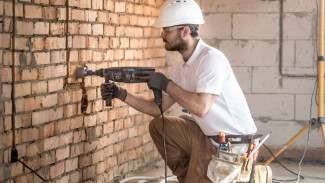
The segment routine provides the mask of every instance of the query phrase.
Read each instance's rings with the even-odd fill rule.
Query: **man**
[[[167,0],[160,9],[158,20],[154,26],[159,28],[163,28],[161,35],[165,44],[166,51],[177,51],[182,55],[183,59],[173,67],[169,80],[164,74],[156,72],[152,73],[147,79],[149,79],[148,86],[165,91],[162,100],[162,108],[164,112],[176,102],[188,111],[194,119],[190,120],[186,118],[172,117],[165,117],[166,125],[166,139],[168,166],[181,183],[185,182],[188,183],[211,182],[207,176],[207,168],[212,156],[216,154],[215,142],[211,140],[222,132],[228,135],[241,135],[240,138],[247,134],[252,134],[256,132],[256,127],[252,118],[243,93],[238,84],[227,58],[218,50],[207,45],[199,38],[198,33],[199,24],[204,24],[201,10],[194,0]],[[152,138],[160,154],[164,156],[162,132],[162,120],[160,111],[155,103],[142,97],[129,93],[124,89],[119,87],[114,84],[108,85],[102,85],[102,94],[104,99],[106,96],[104,91],[111,91],[113,94],[113,98],[118,98],[134,108],[155,118],[150,122],[149,129]]]

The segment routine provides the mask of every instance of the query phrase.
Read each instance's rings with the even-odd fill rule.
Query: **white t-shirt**
[[[202,40],[199,40],[196,48],[189,60],[187,62],[181,61],[175,64],[170,73],[170,79],[175,83],[187,91],[199,93],[209,93],[219,95],[205,116],[201,117],[192,114],[192,116],[203,131],[205,135],[210,136],[217,135],[221,132],[228,134],[238,135],[255,133],[257,129],[253,120],[244,95],[235,77],[229,62],[222,52],[205,44]]]

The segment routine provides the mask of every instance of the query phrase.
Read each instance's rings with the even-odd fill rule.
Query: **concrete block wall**
[[[310,108],[312,100],[312,117],[317,118],[317,107],[312,96],[316,77],[295,77],[291,75],[317,75],[317,51],[318,47],[316,42],[317,34],[316,22],[318,21],[317,6],[317,1],[311,0],[286,0],[282,1],[254,0],[197,0],[203,12],[206,23],[200,27],[200,34],[204,41],[222,51],[227,57],[243,90],[258,128],[258,132],[266,134],[272,130],[272,135],[266,143],[274,150],[280,149],[290,139],[306,125],[310,118]],[[324,160],[324,143],[319,125],[314,125],[311,129],[309,147],[306,157],[310,160]],[[300,158],[306,145],[307,133],[304,133],[299,139],[294,142],[282,156],[296,159]],[[176,53],[167,52],[167,65],[172,65],[180,56]],[[182,107],[176,106],[168,112],[173,115],[178,115]],[[262,149],[261,155],[271,156]],[[282,75],[279,71],[280,62],[282,62]]]
[[[75,67],[85,66],[93,70],[115,66],[146,66],[155,67],[160,71],[165,72],[165,53],[159,30],[151,27],[158,14],[158,8],[164,2],[160,0],[67,0],[16,0],[14,8],[15,16],[13,16],[13,0],[0,0],[0,83],[0,182],[42,182],[39,178],[19,163],[10,163],[11,150],[14,143],[18,151],[19,159],[36,171],[49,182],[111,182],[135,171],[144,168],[160,159],[148,132],[148,123],[152,118],[137,111],[121,102],[113,100],[113,107],[107,107],[101,99],[99,85],[104,82],[104,78],[88,77],[83,80],[74,78]],[[143,94],[148,96],[152,94],[145,83],[137,84],[121,84],[130,92]],[[81,102],[83,85],[88,97],[88,108],[83,114],[81,111]],[[14,119],[15,129],[13,130],[12,119]],[[15,141],[13,141],[13,132],[15,132]],[[14,103],[15,111],[11,110]],[[13,87],[15,92],[12,97]]]

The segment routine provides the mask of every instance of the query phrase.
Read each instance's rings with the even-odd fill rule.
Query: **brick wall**
[[[316,42],[317,32],[316,24],[318,15],[315,0],[287,0],[283,1],[247,0],[197,0],[203,12],[206,23],[200,27],[200,34],[205,42],[221,50],[228,58],[232,66],[238,81],[243,90],[258,128],[258,132],[265,134],[272,130],[272,134],[266,143],[274,150],[279,149],[308,123],[310,116],[311,99],[316,77],[304,77],[304,75],[317,76],[317,51],[318,47]],[[306,155],[308,160],[325,160],[323,142],[320,127],[317,123],[311,128],[309,148]],[[282,156],[289,158],[300,158],[306,145],[307,132],[297,139]],[[167,52],[167,62],[169,66],[179,58],[179,54]],[[312,118],[317,118],[317,106],[313,98]],[[181,110],[177,105],[169,113],[178,115]],[[264,147],[261,154],[270,157],[269,153],[264,153]],[[281,73],[279,72],[282,61]],[[301,75],[295,78],[293,75]]]
[[[151,27],[158,14],[158,8],[164,0],[69,0],[68,4],[63,0],[19,0],[15,2],[15,20],[13,16],[13,1],[7,0],[0,0],[0,67],[1,71],[0,110],[0,182],[42,182],[39,178],[19,163],[10,163],[10,152],[13,144],[12,115],[15,121],[15,143],[20,159],[46,179],[52,182],[111,182],[135,171],[151,164],[160,159],[148,132],[148,122],[153,118],[142,114],[121,102],[114,100],[113,107],[105,107],[105,103],[101,100],[99,86],[104,82],[104,78],[90,77],[83,80],[74,78],[74,69],[79,66],[85,66],[93,70],[115,66],[146,66],[155,67],[160,71],[165,72],[165,52],[159,30]],[[122,84],[129,92],[153,95],[145,84]],[[90,103],[85,113],[81,112],[82,85],[84,85]],[[15,75],[14,86],[15,94],[11,99],[13,81]],[[14,53],[10,41],[14,38],[15,42]],[[13,101],[16,108],[15,114],[12,110]],[[15,26],[15,35],[11,34]],[[14,64],[16,69],[11,69]]]

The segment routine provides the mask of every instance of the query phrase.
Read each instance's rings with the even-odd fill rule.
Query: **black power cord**
[[[46,180],[42,177],[35,171],[27,165],[22,161],[18,159],[18,152],[16,148],[12,148],[11,151],[11,161],[9,162],[13,163],[18,162],[22,164],[22,165],[28,169],[33,173],[38,176],[41,180],[45,182]]]
[[[167,156],[166,143],[165,128],[165,121],[163,112],[162,107],[162,105],[158,105],[159,108],[162,116],[163,126],[163,146],[164,150],[165,166],[165,183],[167,183]]]

